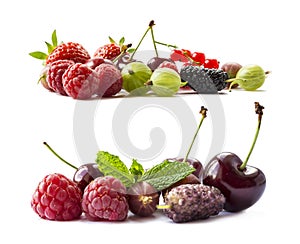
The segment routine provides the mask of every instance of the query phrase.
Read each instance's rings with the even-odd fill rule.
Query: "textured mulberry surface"
[[[187,65],[189,66],[185,66],[181,69],[180,74],[182,80],[188,82],[188,86],[189,86],[198,93],[211,94],[216,93],[219,91],[223,90],[226,86],[226,82],[225,82],[228,78],[228,77],[227,73],[222,70],[218,69],[213,69],[203,68],[199,66]]]
[[[34,211],[42,218],[50,220],[58,220],[62,221],[67,220],[71,220],[79,218],[82,213],[81,204],[81,191],[74,182],[64,176],[57,173],[48,175],[40,182],[32,197],[31,204]]]
[[[128,213],[128,203],[126,197],[126,190],[125,186],[121,182],[121,181],[113,177],[109,176],[103,177],[98,177],[87,186],[84,191],[82,202],[82,208],[86,215],[88,219],[95,220],[102,220],[117,221],[126,220]]]
[[[200,184],[184,184],[174,188],[166,194],[165,200],[165,204],[171,207],[163,210],[164,214],[175,222],[187,222],[195,220],[204,219],[219,214],[223,209],[225,199],[222,193],[217,188],[204,185]]]

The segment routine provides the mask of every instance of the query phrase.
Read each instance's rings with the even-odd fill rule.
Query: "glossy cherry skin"
[[[203,177],[203,184],[216,187],[222,192],[226,199],[224,210],[231,212],[236,212],[244,210],[250,207],[258,201],[263,194],[266,186],[266,178],[263,172],[257,168],[247,165],[244,170],[239,170],[242,163],[241,159],[236,155],[232,153],[228,152],[224,152],[219,154],[212,158],[206,166],[204,170]]]
[[[189,158],[186,160],[189,165],[195,168],[195,171],[191,174],[194,174],[198,179],[202,179],[201,178],[203,171],[203,166],[202,164],[198,159],[194,158]],[[167,159],[170,161],[176,161],[181,162],[185,159],[181,157],[177,157],[175,158]]]
[[[78,168],[74,174],[73,179],[74,182],[77,183],[78,186],[81,190],[83,192],[86,186],[97,177],[103,176],[102,172],[100,172],[100,171],[97,164],[95,163],[87,163],[89,164],[84,164],[79,167]]]
[[[172,60],[168,58],[155,57],[151,58],[150,60],[148,60],[147,64],[149,68],[153,71],[157,68],[158,68],[159,65],[165,61],[172,62],[174,63],[173,60]]]

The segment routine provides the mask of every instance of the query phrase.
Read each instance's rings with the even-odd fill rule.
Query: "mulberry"
[[[209,94],[213,94],[224,89],[226,86],[226,81],[228,78],[228,74],[222,70],[220,69],[213,69],[203,68],[199,66],[188,65],[188,66],[183,66],[180,72],[181,79],[186,82],[188,82],[187,86],[189,86],[198,93]]]
[[[225,198],[219,189],[201,184],[184,184],[178,186],[174,188],[166,194],[165,199],[165,203],[168,208],[163,209],[164,214],[175,222],[179,223],[182,222],[187,222],[196,220],[209,218],[211,216],[218,215],[222,211],[225,202]]]

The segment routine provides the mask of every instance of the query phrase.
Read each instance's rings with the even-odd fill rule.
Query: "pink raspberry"
[[[103,177],[98,177],[87,186],[84,191],[82,202],[82,208],[88,218],[92,220],[102,220],[117,221],[121,221],[126,219],[128,214],[128,203],[126,197],[126,189],[120,180],[115,178],[111,176],[105,176]]]
[[[99,77],[99,88],[97,93],[99,96],[108,97],[112,96],[116,94],[122,89],[123,81],[121,73],[121,71],[115,66],[111,64],[103,63],[96,67],[95,70],[98,73]]]
[[[96,94],[99,84],[99,75],[93,69],[89,68],[86,64],[76,63],[75,64],[68,67],[63,76],[63,86],[65,90],[68,95],[75,99],[88,99],[92,98],[92,96]]]
[[[71,220],[79,218],[82,213],[81,204],[81,191],[75,183],[63,175],[62,174],[54,173],[55,174],[50,174],[44,177],[42,181],[38,185],[32,197],[31,204],[34,211],[42,218],[50,220],[57,220],[62,221]]]
[[[49,68],[47,72],[46,79],[49,87],[56,92],[57,92],[62,95],[67,95],[63,87],[62,78],[63,75],[69,66],[75,64],[74,61],[70,60],[59,60],[52,62],[49,66]]]

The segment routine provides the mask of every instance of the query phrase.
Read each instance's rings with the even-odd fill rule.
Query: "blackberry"
[[[210,216],[217,215],[222,211],[225,202],[225,198],[218,188],[201,184],[184,184],[173,188],[166,194],[165,199],[165,204],[169,207],[164,209],[163,210],[164,214],[175,222],[177,223],[209,218]]]
[[[180,72],[181,79],[186,82],[188,82],[188,86],[190,87],[198,93],[212,94],[222,90],[226,87],[226,81],[228,78],[228,74],[222,70],[220,69],[213,69],[203,68],[199,66],[188,65],[183,67],[182,68]]]

